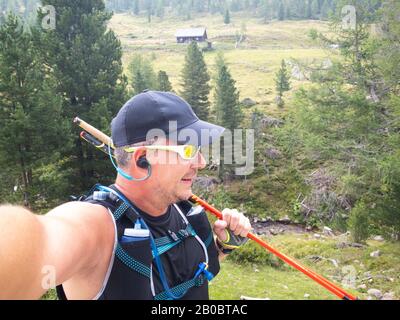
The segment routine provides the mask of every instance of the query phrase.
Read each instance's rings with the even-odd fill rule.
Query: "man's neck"
[[[118,190],[122,192],[127,198],[129,200],[133,203],[140,209],[146,213],[150,215],[155,217],[163,215],[167,211],[169,204],[162,202],[160,198],[155,199],[148,197],[148,194],[141,193],[141,188],[135,188],[129,187],[122,183],[118,183],[118,179],[114,184]]]

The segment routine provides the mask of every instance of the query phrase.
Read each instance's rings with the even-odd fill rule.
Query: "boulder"
[[[277,119],[273,117],[268,116],[264,116],[260,121],[263,127],[272,127],[272,126],[276,127],[281,125],[285,122],[283,120]]]
[[[396,299],[394,293],[395,292],[390,292],[386,293],[383,295],[382,300],[394,300]]]
[[[350,246],[358,248],[362,248],[365,246],[363,244],[357,243],[351,243]]]
[[[375,258],[380,256],[381,254],[380,250],[375,250],[377,251],[374,251],[370,253],[370,257],[374,257]]]
[[[372,288],[367,291],[368,295],[376,298],[377,299],[381,299],[383,296],[382,292],[380,290]]]
[[[246,98],[242,100],[241,103],[243,105],[246,107],[251,107],[257,104],[258,103],[250,98]]]
[[[384,242],[384,238],[382,236],[378,235],[378,236],[373,237],[373,240],[382,242],[383,240]]]
[[[284,224],[289,224],[291,223],[291,219],[287,216],[289,215],[285,215],[285,216],[279,219],[278,221]]]
[[[252,297],[241,295],[240,298],[240,300],[270,300],[270,298],[266,297],[267,298]]]
[[[269,158],[273,160],[277,159],[281,157],[281,153],[278,149],[272,148],[267,148],[265,152],[265,155]]]
[[[327,259],[332,262],[333,265],[337,268],[338,268],[338,262],[334,259]]]
[[[292,74],[291,74],[293,78],[299,81],[304,81],[306,78],[304,74],[301,70],[299,66],[296,65],[292,67]]]
[[[329,236],[334,236],[334,234],[331,228],[330,228],[326,226],[324,226],[323,229],[323,234]]]
[[[200,176],[195,179],[193,183],[193,187],[195,190],[206,191],[210,191],[210,189],[213,189],[218,182],[217,179],[210,177],[204,176]]]
[[[273,235],[278,235],[279,231],[274,229],[275,228],[271,228],[270,230],[269,228],[269,232]]]

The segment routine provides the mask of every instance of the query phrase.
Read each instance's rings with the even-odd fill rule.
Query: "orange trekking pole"
[[[277,250],[255,235],[251,233],[248,233],[247,237],[252,240],[256,242],[262,246],[282,260],[303,273],[327,289],[343,300],[358,300],[358,298],[347,292],[321,276],[306,268]],[[200,205],[205,209],[217,217],[217,218],[222,219],[222,213],[218,210],[206,202],[195,195],[192,195],[190,199],[191,203],[196,203]]]
[[[300,271],[343,300],[358,300],[357,297],[347,292],[325,278],[316,273],[311,270],[306,268],[287,256],[275,249],[263,240],[252,233],[248,233],[247,238],[248,238],[256,242],[273,254],[288,264]],[[108,154],[108,148],[104,145],[108,146],[111,140],[108,136],[84,121],[75,117],[74,122],[86,131],[81,131],[80,137],[100,150]],[[197,196],[196,195],[192,195],[189,200],[193,203],[200,205],[206,210],[217,217],[218,219],[222,219],[223,216],[221,212]],[[115,147],[110,145],[112,151]]]

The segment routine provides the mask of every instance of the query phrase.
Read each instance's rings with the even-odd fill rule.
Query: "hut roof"
[[[200,28],[196,28],[182,29],[178,29],[175,34],[175,37],[199,37],[203,36],[206,31],[206,28],[204,27]]]

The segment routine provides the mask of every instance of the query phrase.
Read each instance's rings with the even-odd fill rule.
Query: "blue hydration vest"
[[[184,201],[174,205],[185,223],[186,227],[176,232],[167,231],[165,236],[155,238],[152,234],[145,221],[138,211],[120,191],[113,186],[107,187],[96,184],[86,196],[82,196],[78,200],[101,205],[107,208],[112,215],[115,222],[116,232],[116,238],[113,257],[106,276],[102,289],[95,298],[100,299],[134,299],[145,300],[149,299],[166,300],[182,299],[191,288],[205,286],[204,290],[208,290],[208,283],[219,271],[218,255],[215,245],[212,230],[204,210],[200,206],[193,207],[190,202]],[[203,250],[201,262],[196,265],[196,270],[192,276],[185,281],[173,287],[169,287],[160,256],[189,238],[195,238]],[[154,265],[157,270],[156,274],[163,287],[163,291],[155,293],[154,278]],[[61,284],[57,288],[57,292],[60,299],[67,299]]]

